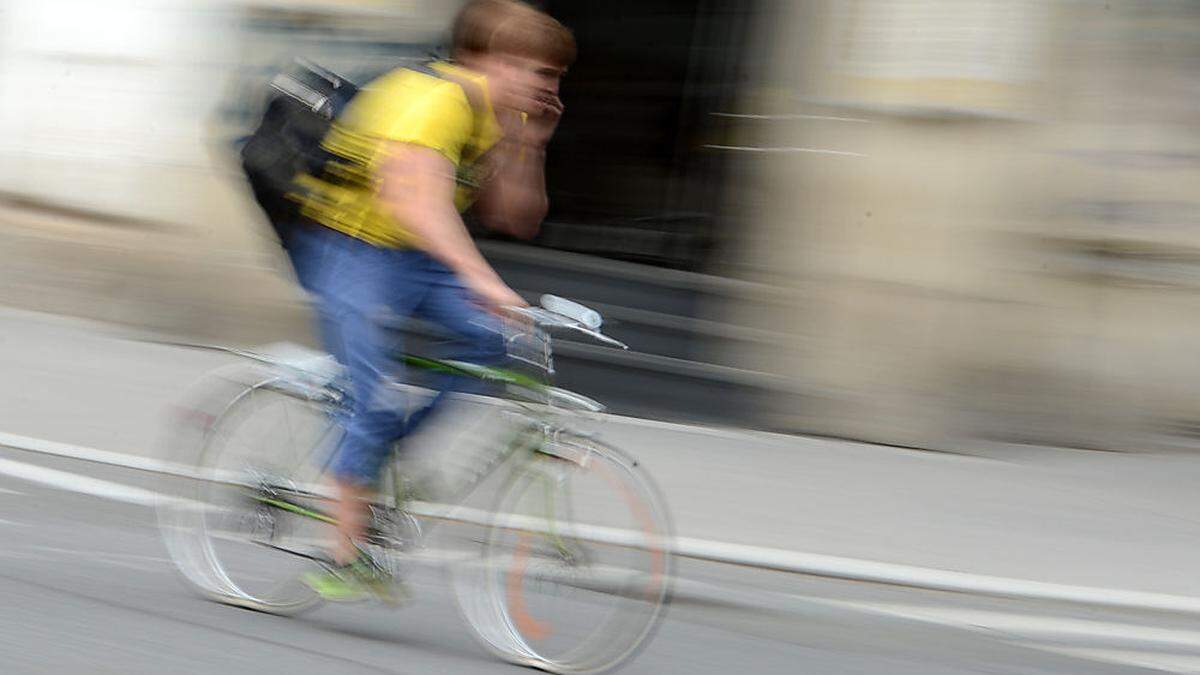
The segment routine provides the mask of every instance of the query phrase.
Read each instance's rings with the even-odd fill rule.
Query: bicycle
[[[552,386],[551,331],[569,331],[618,348],[626,346],[600,332],[601,316],[589,308],[552,296],[543,296],[541,306],[519,309],[524,319],[504,336],[512,362],[526,369],[489,367],[404,354],[399,357],[410,368],[477,378],[508,389],[501,408],[507,419],[507,440],[490,446],[453,488],[449,506],[423,501],[421,483],[401,470],[396,447],[373,500],[365,550],[397,575],[421,555],[422,544],[439,523],[453,522],[468,528],[473,553],[450,566],[451,587],[463,618],[486,649],[504,660],[557,673],[592,673],[611,669],[632,656],[659,624],[671,593],[671,521],[659,492],[636,460],[581,429],[580,421],[605,409],[587,397]],[[187,478],[159,508],[160,528],[172,558],[187,583],[205,597],[228,604],[276,614],[293,614],[315,607],[321,599],[297,579],[311,563],[335,520],[321,507],[330,497],[320,480],[338,439],[340,417],[349,414],[347,390],[331,357],[290,360],[237,351],[248,360],[211,374],[193,389],[172,429],[173,453],[189,467]],[[466,507],[466,500],[497,474],[500,478],[489,510]]]

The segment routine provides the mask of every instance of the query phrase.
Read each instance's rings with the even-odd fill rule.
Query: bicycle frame
[[[455,486],[450,502],[452,508],[462,503],[498,469],[523,452],[529,457],[543,448],[558,428],[547,416],[538,414],[532,407],[522,405],[526,419],[487,461],[485,465],[462,484]],[[405,354],[401,358],[403,363],[429,372],[465,376],[495,384],[513,385],[533,393],[545,393],[551,389],[549,384],[530,376],[507,369],[434,359]],[[337,520],[323,509],[302,503],[298,500],[328,499],[316,491],[292,486],[272,485],[260,485],[260,492],[251,497],[260,503],[303,517],[335,525]],[[377,507],[399,509],[421,496],[405,484],[397,467],[398,452],[394,447],[387,471],[390,475],[390,485],[381,485],[380,498],[373,504]],[[442,520],[432,515],[435,525],[423,529],[422,539]],[[329,400],[336,400],[341,396],[338,390],[330,388]],[[392,504],[385,503],[389,496]]]

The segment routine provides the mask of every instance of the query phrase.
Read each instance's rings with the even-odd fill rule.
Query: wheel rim
[[[311,460],[330,449],[333,423],[326,406],[263,385],[244,390],[206,431],[200,461],[203,481],[193,485],[190,504],[176,506],[174,537],[167,537],[174,557],[188,578],[207,594],[226,602],[272,612],[293,612],[312,605],[319,598],[299,581],[299,573],[311,568],[311,562],[293,554],[268,547],[277,546],[294,551],[317,550],[328,537],[327,529],[318,523],[264,506],[259,498],[269,487],[317,480],[322,464]]]
[[[557,672],[594,672],[611,668],[632,655],[657,624],[670,590],[669,520],[655,492],[634,467],[609,454],[593,452],[582,466],[551,458],[537,459],[500,502],[498,518],[526,518],[546,509],[545,488],[551,484],[556,494],[551,507],[560,526],[557,535],[500,525],[491,529],[484,555],[486,609],[492,625],[479,632],[485,640],[512,660]],[[615,532],[626,538],[607,536]]]

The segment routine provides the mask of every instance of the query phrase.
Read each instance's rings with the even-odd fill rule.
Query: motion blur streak
[[[639,351],[692,361],[700,380],[739,392],[741,403],[719,408],[692,398],[659,411],[744,424],[926,446],[978,441],[1026,442],[1117,449],[1190,446],[1197,421],[1191,409],[1200,363],[1193,355],[1196,267],[1187,226],[1198,214],[1194,76],[1200,20],[1195,3],[1165,1],[1089,3],[994,0],[871,2],[618,4],[602,15],[572,3],[548,3],[579,35],[585,57],[564,84],[569,113],[548,162],[553,212],[536,245],[692,270],[708,275],[671,277],[672,298],[603,287],[621,271],[592,271],[580,291],[624,308],[627,326],[655,337]],[[13,209],[2,291],[6,301],[47,310],[90,315],[194,337],[247,342],[294,335],[308,325],[269,235],[248,200],[229,144],[252,124],[263,79],[289,57],[300,55],[363,74],[422,55],[439,42],[455,2],[86,2],[7,0],[2,14],[0,188]],[[679,368],[637,363],[651,381],[689,381]],[[532,267],[529,291],[548,271],[571,266],[546,255]],[[529,269],[520,253],[495,244],[497,265]],[[643,18],[639,28],[620,28],[619,9]]]
[[[699,556],[627,558],[648,568],[653,595],[674,572],[679,596],[658,637],[628,668],[636,672],[721,672],[910,673],[1196,672],[1200,557],[1195,511],[1200,469],[1200,0],[542,0],[531,2],[573,30],[579,51],[559,90],[566,111],[545,155],[549,214],[533,241],[517,241],[467,221],[485,258],[527,299],[553,292],[599,311],[605,333],[631,349],[604,349],[576,334],[555,336],[554,384],[605,404],[609,411],[570,428],[629,453],[629,465],[653,477],[674,519],[677,552],[698,541],[729,552],[766,551],[792,566]],[[415,604],[395,615],[376,608],[328,608],[289,623],[200,602],[175,582],[149,504],[196,482],[144,469],[170,464],[181,428],[220,420],[221,406],[190,420],[170,415],[194,382],[242,389],[246,373],[294,376],[294,392],[328,394],[331,377],[304,370],[317,360],[312,306],[246,185],[237,149],[261,118],[270,79],[298,57],[363,83],[392,68],[445,57],[448,28],[464,0],[0,0],[0,468],[0,594],[25,611],[0,616],[0,672],[326,672],[352,670],[487,672],[504,667],[471,642],[440,576],[411,570]],[[499,437],[492,404],[464,396],[459,409],[411,441],[411,469],[449,485],[480,470],[480,453]],[[520,574],[509,585],[533,635],[549,625]],[[622,515],[629,533],[645,521],[633,502]],[[405,345],[422,347],[430,332],[408,325]],[[543,552],[521,539],[518,560]],[[306,400],[314,429],[329,421]],[[587,452],[553,460],[574,467]]]

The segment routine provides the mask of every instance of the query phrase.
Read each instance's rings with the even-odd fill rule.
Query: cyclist
[[[553,18],[517,0],[472,0],[459,12],[452,29],[452,59],[421,69],[395,69],[360,90],[322,143],[332,156],[320,176],[302,178],[308,189],[302,213],[321,227],[302,228],[303,243],[296,250],[328,324],[327,346],[347,367],[353,390],[353,411],[331,465],[336,494],[337,543],[324,569],[305,575],[305,582],[328,600],[357,599],[374,593],[390,600],[391,580],[359,548],[368,512],[365,500],[394,442],[407,434],[428,409],[409,416],[393,384],[400,367],[392,358],[396,338],[379,324],[381,310],[398,317],[419,316],[442,326],[460,338],[461,351],[452,357],[485,364],[504,358],[504,344],[496,325],[503,307],[525,305],[524,300],[504,283],[475,247],[459,214],[470,206],[487,227],[518,237],[534,236],[547,209],[543,155],[564,109],[558,97],[560,79],[576,55],[573,35]]]

